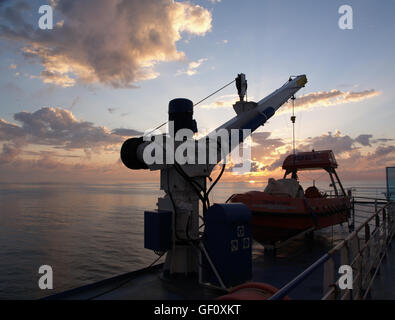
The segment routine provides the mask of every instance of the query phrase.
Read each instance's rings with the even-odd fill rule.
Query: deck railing
[[[374,208],[374,213],[358,226],[347,237],[300,274],[273,295],[269,300],[277,300],[282,299],[314,272],[318,269],[323,267],[323,300],[344,300],[351,299],[355,300],[366,299],[369,295],[373,282],[386,255],[389,246],[395,233],[395,202],[389,202],[379,208],[377,202]],[[341,289],[339,285],[339,279],[341,275],[338,271],[337,265],[346,265],[352,267],[352,289]],[[335,281],[335,275],[339,276]]]

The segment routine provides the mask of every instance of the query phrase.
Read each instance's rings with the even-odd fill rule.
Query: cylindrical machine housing
[[[188,129],[195,133],[197,132],[197,126],[196,122],[193,118],[193,104],[191,100],[183,98],[179,98],[169,101],[169,107],[168,111],[169,115],[169,121],[173,121],[174,135],[176,134],[178,130],[183,129]]]

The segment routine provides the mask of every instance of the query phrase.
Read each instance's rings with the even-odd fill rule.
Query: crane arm
[[[203,171],[205,175],[209,175],[215,165],[227,156],[234,149],[258,128],[274,115],[276,111],[307,83],[307,79],[305,75],[301,75],[291,78],[282,86],[258,102],[244,101],[247,85],[244,74],[239,74],[236,83],[240,98],[240,101],[236,102],[233,107],[236,112],[236,116],[226,122],[204,137],[197,141],[190,137],[187,139],[187,143],[194,144],[197,155],[194,159],[201,159],[198,154],[204,154],[207,160],[207,155],[213,152],[215,156],[215,161],[209,161],[204,164],[200,163],[191,163],[185,164],[186,170],[190,172],[190,176],[201,176]],[[147,147],[155,142],[146,140],[142,137],[127,140],[124,144],[121,151],[121,158],[125,165],[132,169],[140,169],[161,170],[167,166],[164,162],[160,163],[148,164],[144,161],[144,152]],[[228,137],[232,137],[235,129],[240,139],[234,143],[233,138],[229,140],[229,144],[225,147],[218,144],[218,133],[222,131],[227,133]],[[160,144],[156,149],[167,154],[176,152],[167,149],[167,145]],[[172,137],[173,141],[176,145],[180,145],[184,141],[174,142],[174,137]],[[214,146],[214,150],[208,150]],[[211,141],[215,143],[207,143]]]
[[[206,137],[201,139],[206,139],[212,137],[216,140],[216,133],[220,132],[220,130],[227,130],[230,136],[232,130],[239,130],[239,141],[240,143],[273,116],[277,110],[293,96],[298,91],[306,85],[307,79],[305,75],[299,75],[288,81],[281,87],[262,99],[258,103],[252,102],[246,102],[241,99],[234,106],[237,115],[213,131]],[[225,157],[224,150],[218,149],[218,162]],[[230,153],[237,145],[229,143],[229,148],[225,151]]]

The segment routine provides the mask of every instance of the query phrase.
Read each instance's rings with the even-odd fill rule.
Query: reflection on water
[[[159,183],[146,183],[142,184],[110,185],[42,184],[0,184],[0,299],[28,299],[37,298],[145,267],[158,257],[152,252],[143,248],[143,210],[155,209],[157,198],[163,194],[159,189]],[[260,184],[228,183],[222,182],[212,191],[211,202],[223,202],[233,193],[265,188]],[[50,291],[43,291],[38,288],[38,268],[44,264],[52,266],[54,274],[54,289]]]
[[[85,284],[146,266],[157,257],[150,251],[143,248],[143,210],[155,208],[156,199],[160,194],[157,184],[131,185],[66,185],[50,184],[28,185],[9,185],[1,184],[0,189],[1,214],[0,219],[0,298],[36,298],[50,294],[49,292],[39,290],[37,284],[39,276],[38,269],[43,264],[51,265],[54,272],[54,288],[53,293]]]

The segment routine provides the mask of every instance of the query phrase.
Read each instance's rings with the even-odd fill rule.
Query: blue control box
[[[241,203],[233,203],[229,204],[215,204],[207,210],[205,221],[204,244],[210,258],[222,279],[226,287],[231,287],[245,282],[252,279],[252,246],[251,223],[252,216],[248,207]],[[219,282],[206,258],[203,256],[202,280],[218,286]]]
[[[172,211],[144,211],[144,247],[156,251],[166,251],[171,248],[172,230]]]

